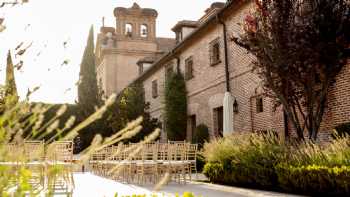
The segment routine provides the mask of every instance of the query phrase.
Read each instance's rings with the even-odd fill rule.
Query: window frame
[[[193,75],[194,69],[194,63],[193,56],[188,57],[185,61],[185,78],[187,81],[193,78],[194,78],[194,73]]]
[[[256,112],[257,114],[265,112],[264,111],[264,100],[262,96],[257,96],[255,101],[256,103]]]
[[[157,98],[158,96],[158,83],[157,79],[156,79],[152,81],[152,98]]]
[[[210,63],[211,66],[214,66],[220,63],[221,63],[221,48],[220,37],[217,38],[210,42],[210,47],[209,51]]]

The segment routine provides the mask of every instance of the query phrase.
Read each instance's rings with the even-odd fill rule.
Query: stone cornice
[[[156,53],[156,51],[153,52],[141,50],[131,50],[119,49],[113,48],[111,49],[102,49],[101,52],[101,57],[102,59],[105,54],[117,54],[134,55],[152,55]]]

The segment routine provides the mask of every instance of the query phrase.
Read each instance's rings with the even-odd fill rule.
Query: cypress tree
[[[99,106],[101,103],[98,92],[97,80],[96,71],[95,61],[94,46],[94,33],[93,26],[91,26],[87,40],[87,44],[85,49],[80,67],[80,82],[78,86],[78,104],[80,107],[83,118],[91,114],[95,111],[95,107]]]
[[[173,140],[178,141],[186,139],[187,119],[187,97],[186,84],[183,76],[181,72],[177,72],[170,74],[166,81],[165,88],[165,129],[169,140]]]
[[[14,68],[13,64],[10,49],[8,52],[7,58],[6,77],[4,95],[5,99],[5,103],[6,107],[10,107],[18,102],[18,96],[17,89],[16,85],[14,72]]]

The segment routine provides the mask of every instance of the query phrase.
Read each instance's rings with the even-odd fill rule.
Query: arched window
[[[128,23],[126,24],[125,25],[125,35],[126,35],[131,37],[132,35],[132,33],[133,29],[132,31],[133,27],[132,24]]]
[[[140,33],[141,37],[147,37],[148,35],[148,29],[147,25],[143,24],[140,26]]]

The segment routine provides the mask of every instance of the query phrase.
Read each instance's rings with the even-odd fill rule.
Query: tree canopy
[[[301,1],[291,0],[283,0],[279,1],[267,0],[256,1],[255,12],[247,15],[244,22],[244,27],[245,33],[238,38],[233,37],[233,41],[246,49],[252,54],[256,56],[256,60],[254,65],[254,69],[262,79],[264,83],[267,95],[275,97],[283,106],[285,112],[292,123],[297,133],[299,139],[304,139],[304,131],[307,131],[310,139],[316,140],[326,105],[328,92],[337,75],[346,64],[349,57],[350,35],[350,6],[348,1],[344,0],[305,0]]]

